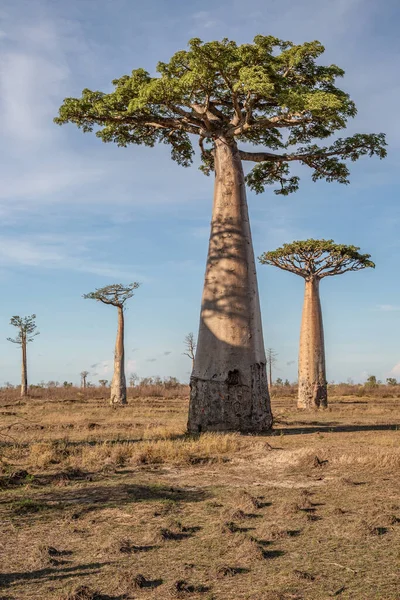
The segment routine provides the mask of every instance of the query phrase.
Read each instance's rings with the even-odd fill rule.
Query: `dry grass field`
[[[22,402],[11,392],[3,391],[0,400],[0,599],[102,600],[183,598],[189,600],[323,600],[331,598],[359,600],[394,600],[400,598],[400,430],[399,398],[386,393],[383,397],[333,396],[329,410],[311,414],[295,410],[293,397],[273,397],[274,431],[265,436],[207,435],[196,438],[184,435],[188,397],[131,397],[127,408],[112,410],[105,399],[107,390],[88,390],[87,397],[74,388],[51,395],[40,392]]]

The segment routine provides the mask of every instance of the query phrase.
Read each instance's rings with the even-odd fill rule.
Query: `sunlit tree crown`
[[[100,302],[118,307],[123,307],[124,303],[134,295],[134,290],[138,288],[140,284],[136,282],[127,285],[119,284],[112,284],[83,295],[84,299],[93,299]]]
[[[16,338],[7,338],[8,341],[21,345],[28,342],[32,342],[34,339],[41,332],[35,331],[37,327],[35,320],[36,320],[36,315],[34,314],[26,317],[14,316],[10,319],[10,324],[18,328],[18,333]]]
[[[370,259],[372,255],[359,253],[360,248],[352,245],[335,244],[332,240],[318,240],[310,239],[305,241],[295,241],[284,245],[276,250],[267,252],[261,255],[259,259],[262,264],[269,264],[301,276],[308,280],[317,278],[319,279],[344,273],[348,271],[356,271],[370,267],[374,268],[375,264]]]
[[[227,39],[205,43],[196,37],[189,42],[189,49],[176,52],[170,61],[158,63],[155,76],[140,68],[113,81],[114,90],[108,93],[84,89],[81,98],[65,98],[55,122],[59,124],[70,122],[89,133],[96,126],[96,135],[105,142],[114,142],[121,146],[132,144],[154,145],[162,142],[170,146],[172,159],[184,166],[189,166],[193,159],[193,135],[198,137],[202,160],[202,170],[208,174],[213,168],[213,141],[222,137],[230,143],[248,143],[261,147],[256,153],[240,149],[241,159],[258,163],[247,176],[247,184],[257,192],[262,192],[267,184],[279,184],[276,193],[287,194],[298,189],[299,176],[290,174],[289,164],[295,160],[312,169],[312,178],[348,183],[349,171],[345,161],[353,161],[364,155],[386,156],[384,134],[357,134],[347,138],[339,138],[329,146],[318,146],[314,140],[322,140],[345,128],[348,120],[356,115],[356,107],[350,96],[336,86],[336,80],[344,75],[344,71],[336,65],[323,66],[316,62],[325,50],[319,41],[313,41],[298,45],[270,36],[257,35],[252,44],[239,45]]]

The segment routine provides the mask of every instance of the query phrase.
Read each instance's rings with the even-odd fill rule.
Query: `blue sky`
[[[299,192],[286,198],[273,195],[272,189],[259,196],[249,193],[249,203],[256,255],[294,239],[329,237],[338,242],[355,244],[371,254],[378,268],[324,280],[321,287],[329,380],[363,380],[369,374],[400,377],[400,279],[398,275],[400,211],[397,188],[400,123],[397,118],[400,87],[398,72],[400,45],[397,29],[400,7],[396,0],[378,3],[374,0],[255,0],[249,3],[235,1],[121,0],[2,0],[0,7],[0,280],[2,286],[0,320],[0,383],[19,380],[19,350],[4,339],[14,333],[8,321],[12,315],[36,313],[41,334],[29,348],[30,382],[43,380],[78,381],[80,371],[88,369],[92,381],[111,376],[116,317],[112,308],[82,299],[82,294],[113,282],[139,281],[143,284],[129,304],[127,315],[127,370],[142,377],[150,375],[188,377],[190,360],[182,355],[184,334],[197,330],[210,220],[213,180],[202,175],[195,166],[187,170],[170,161],[168,147],[119,149],[71,126],[58,127],[51,122],[65,96],[78,96],[84,87],[109,91],[111,80],[141,66],[152,72],[158,60],[166,60],[193,36],[208,40],[227,38],[249,43],[258,32],[300,42],[318,39],[326,46],[325,63],[335,62],[347,72],[341,86],[353,96],[360,113],[350,124],[349,132],[386,132],[390,151],[387,160],[363,159],[352,167],[351,186],[311,182],[305,170]],[[261,265],[258,269],[266,346],[278,351],[277,376],[296,380],[298,340],[304,282],[299,277]]]

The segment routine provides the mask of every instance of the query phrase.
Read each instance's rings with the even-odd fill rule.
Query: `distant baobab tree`
[[[300,340],[298,374],[298,408],[312,408],[327,407],[327,387],[323,325],[319,291],[319,281],[325,277],[338,275],[350,271],[356,271],[369,267],[375,267],[368,254],[359,254],[359,247],[336,244],[331,240],[318,240],[311,239],[304,241],[296,241],[284,245],[276,250],[264,253],[259,259],[262,264],[269,264],[303,277],[305,281],[305,292],[301,327]]]
[[[157,143],[169,144],[173,161],[185,167],[192,165],[194,154],[194,139],[198,140],[204,174],[215,173],[213,211],[195,361],[190,383],[191,388],[188,427],[190,432],[235,430],[245,432],[265,431],[272,426],[272,417],[267,380],[258,287],[246,195],[246,184],[257,193],[263,192],[267,186],[276,185],[276,193],[286,195],[299,188],[298,170],[291,174],[292,164],[310,168],[312,179],[348,183],[349,173],[347,163],[366,155],[385,158],[385,134],[357,134],[343,138],[336,136],[356,114],[356,106],[347,93],[336,87],[336,80],[344,75],[344,70],[333,64],[326,66],[319,60],[324,51],[323,45],[317,41],[295,44],[270,35],[257,35],[251,43],[239,44],[226,38],[219,41],[202,42],[199,38],[191,39],[187,50],[180,50],[167,62],[160,62],[151,74],[141,67],[113,81],[113,89],[105,92],[85,88],[79,98],[68,97],[64,101],[55,120],[58,125],[72,123],[85,132],[95,131],[98,138],[125,148],[131,144],[153,147]],[[245,175],[242,163],[253,162],[253,168]],[[333,134],[335,138],[328,146],[323,143]],[[249,151],[248,144],[255,146],[255,151]]]
[[[139,283],[135,282],[127,285],[119,284],[113,284],[96,290],[83,296],[86,299],[93,299],[102,303],[114,306],[118,309],[118,324],[116,341],[114,359],[114,372],[111,384],[111,393],[110,402],[112,406],[125,405],[127,402],[126,389],[124,339],[124,303],[134,295],[134,290],[139,287]]]
[[[20,345],[22,349],[22,360],[21,383],[21,396],[23,397],[27,396],[28,392],[27,354],[27,343],[32,342],[39,333],[40,332],[36,331],[37,326],[35,322],[36,315],[35,314],[26,317],[14,316],[10,319],[10,324],[16,327],[18,331],[16,338],[7,338],[8,341]]]
[[[272,366],[276,364],[278,355],[276,351],[275,351],[271,348],[267,348],[266,351],[266,364],[269,377],[269,384],[271,387],[273,383],[272,374]]]
[[[130,387],[135,387],[136,382],[140,379],[136,373],[131,373],[129,377],[129,383]]]
[[[102,380],[99,380],[99,382],[102,387],[106,387],[108,383],[108,380],[104,379],[100,379]]]
[[[187,356],[191,359],[192,363],[192,370],[194,367],[195,355],[196,347],[196,343],[194,335],[192,332],[191,332],[186,335],[184,339],[184,343],[186,351],[183,354]]]
[[[83,371],[80,373],[81,379],[81,387],[85,389],[87,386],[87,377],[89,374],[89,372],[87,371]]]
[[[58,381],[51,380],[47,382],[46,387],[49,388],[56,388],[60,385]]]

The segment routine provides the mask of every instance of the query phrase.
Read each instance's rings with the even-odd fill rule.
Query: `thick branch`
[[[304,115],[300,114],[295,114],[281,115],[270,118],[261,118],[251,121],[247,116],[246,122],[242,124],[234,130],[234,135],[239,135],[262,129],[282,128],[286,127],[303,125],[312,123],[314,121],[311,117],[301,118]]]
[[[126,115],[118,116],[117,115],[111,116],[101,116],[89,113],[78,113],[71,116],[70,119],[79,119],[91,121],[94,123],[100,123],[109,124],[110,122],[114,122],[118,124],[124,124],[142,127],[152,127],[158,129],[172,129],[180,131],[184,130],[195,135],[200,133],[200,125],[194,124],[190,124],[183,119],[162,117],[157,117],[153,115],[145,116],[130,116]],[[200,120],[201,126],[203,125]]]
[[[267,152],[251,152],[239,150],[240,157],[242,160],[256,162],[279,162],[288,161],[288,155],[281,155],[273,153]]]
[[[176,113],[180,115],[185,123],[191,124],[197,127],[198,127],[202,128],[203,124],[202,120],[197,118],[191,113],[185,110],[181,107],[174,104],[167,103],[166,105],[171,111]]]
[[[112,305],[116,307],[122,307],[122,303],[118,303],[114,300],[109,300],[103,297],[97,297],[96,299],[101,302],[108,305]]]
[[[340,157],[342,160],[347,159],[356,160],[360,156],[369,153],[370,156],[377,154],[380,158],[384,158],[386,151],[384,147],[385,143],[383,134],[357,134],[351,138],[339,139],[333,143],[331,147],[325,147],[311,146],[300,148],[298,152],[289,154],[278,154],[267,152],[250,152],[239,150],[240,155],[243,160],[255,162],[280,162],[286,163],[294,161],[304,162],[316,170],[323,172],[324,170],[322,166],[318,161],[322,162],[331,157]]]
[[[324,158],[332,156],[336,156],[341,153],[340,151],[322,152],[299,153],[295,154],[278,154],[266,152],[250,152],[239,150],[240,157],[243,160],[255,162],[283,162],[302,161],[307,162],[307,159],[315,158],[319,157]],[[315,165],[310,165],[315,169]]]

